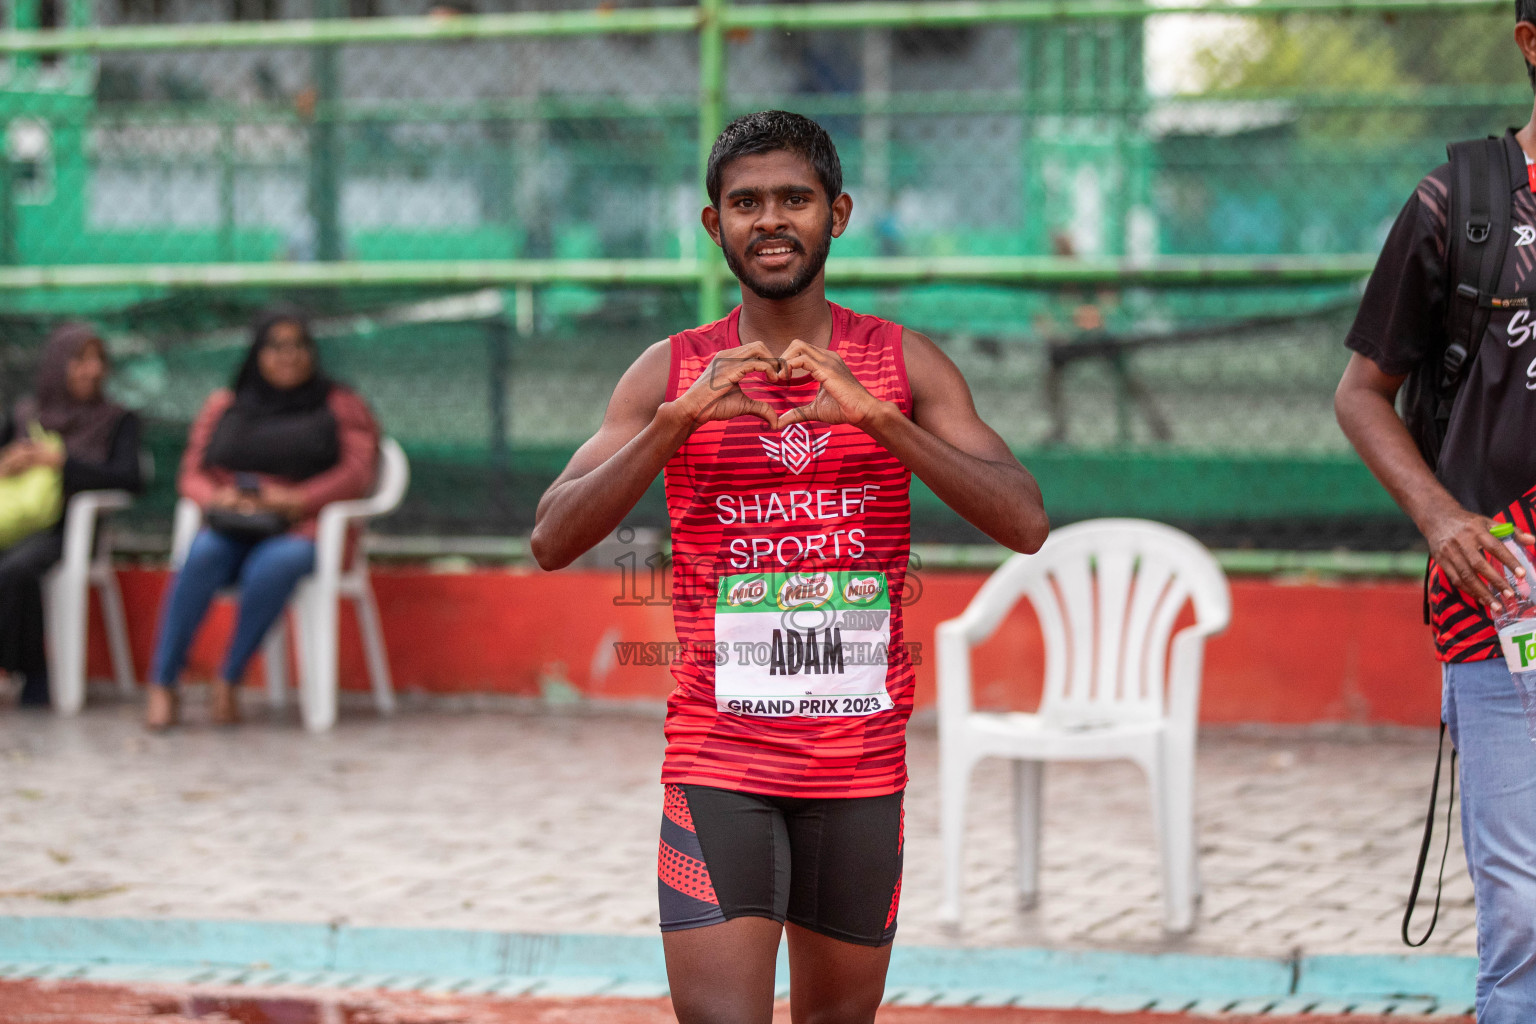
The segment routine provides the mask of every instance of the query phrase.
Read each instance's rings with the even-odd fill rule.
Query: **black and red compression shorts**
[[[664,932],[704,927],[747,915],[788,922],[834,939],[873,947],[888,945],[895,936],[903,857],[903,794],[850,798],[798,798],[763,796],[701,786],[668,784],[666,788],[657,868],[661,926]]]

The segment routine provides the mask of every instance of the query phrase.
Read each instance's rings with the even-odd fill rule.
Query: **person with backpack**
[[[1366,464],[1425,537],[1430,553],[1425,586],[1425,612],[1443,668],[1442,717],[1460,764],[1462,835],[1475,892],[1479,962],[1475,1008],[1480,1024],[1512,1024],[1536,1020],[1536,746],[1529,735],[1516,686],[1504,661],[1491,616],[1514,595],[1503,570],[1519,572],[1517,560],[1489,530],[1498,523],[1513,524],[1520,545],[1536,544],[1536,323],[1531,306],[1536,296],[1536,118],[1501,137],[1449,146],[1450,160],[1423,179],[1398,217],[1386,240],[1345,345],[1353,352],[1334,397],[1339,424]],[[1517,0],[1515,38],[1536,89],[1536,0]],[[1404,408],[1401,420],[1393,406],[1401,391]]]

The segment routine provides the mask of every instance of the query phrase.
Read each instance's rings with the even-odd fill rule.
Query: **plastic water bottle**
[[[1516,532],[1513,524],[1500,523],[1490,527],[1491,534],[1502,541],[1525,571],[1524,577],[1519,577],[1510,568],[1504,567],[1505,577],[1515,593],[1515,597],[1500,596],[1499,601],[1502,611],[1494,618],[1501,649],[1520,696],[1530,737],[1536,744],[1536,602],[1533,598],[1532,587],[1536,577],[1536,571],[1525,551],[1512,535]]]

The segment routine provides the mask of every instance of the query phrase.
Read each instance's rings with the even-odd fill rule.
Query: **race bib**
[[[836,571],[828,572],[742,574],[723,577],[719,583],[715,621],[715,642],[722,656],[716,667],[716,698],[719,711],[741,715],[827,717],[863,716],[894,708],[886,687],[891,608],[886,576],[883,572]]]

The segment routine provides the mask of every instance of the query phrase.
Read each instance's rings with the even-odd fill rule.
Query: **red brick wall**
[[[538,696],[545,680],[560,680],[594,699],[664,699],[672,684],[662,666],[619,665],[613,642],[674,640],[666,606],[615,606],[621,583],[613,572],[516,570],[439,573],[417,568],[376,569],[375,580],[397,690],[441,693],[478,692]],[[1438,673],[1427,628],[1421,624],[1418,583],[1288,583],[1240,578],[1232,580],[1233,626],[1208,645],[1201,719],[1214,723],[1388,723],[1431,726],[1439,721]],[[1032,616],[1022,607],[975,656],[974,676],[981,705],[1029,709],[1038,699],[1043,646]],[[935,624],[959,613],[986,576],[982,572],[925,572],[921,596],[907,609],[908,640],[922,643],[918,707],[932,704],[934,679],[930,648]],[[146,674],[160,600],[168,579],[164,571],[132,568],[120,572],[138,674]],[[205,677],[213,671],[232,623],[232,607],[218,607],[194,650],[189,676]],[[367,688],[361,653],[352,617],[343,613],[342,681],[349,690]],[[105,676],[105,647],[93,617],[92,673]]]

